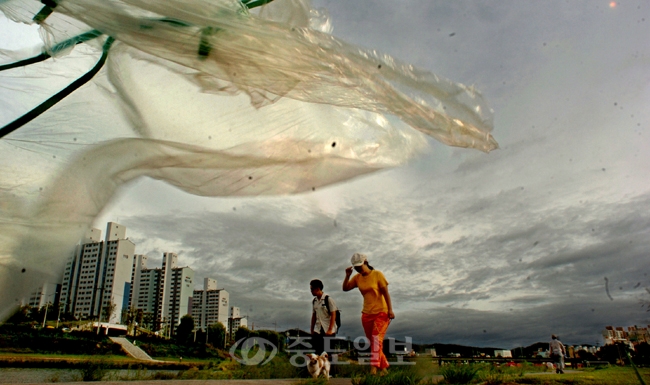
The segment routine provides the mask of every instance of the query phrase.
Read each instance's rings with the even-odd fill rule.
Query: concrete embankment
[[[155,361],[143,350],[136,346],[124,337],[109,337],[112,341],[120,345],[125,352],[130,356],[136,359],[140,360],[151,361]]]

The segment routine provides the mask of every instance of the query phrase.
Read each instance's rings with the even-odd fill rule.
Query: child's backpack
[[[335,323],[337,327],[337,332],[339,328],[340,330],[341,325],[340,310],[336,310],[335,314],[336,320],[335,318]],[[329,305],[329,296],[326,295],[325,298],[325,305],[327,309],[328,313],[331,313]],[[317,299],[315,297],[313,300],[313,303],[315,303]]]

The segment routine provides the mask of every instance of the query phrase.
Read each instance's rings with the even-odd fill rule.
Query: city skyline
[[[133,311],[140,311],[148,321],[141,320],[142,326],[167,335],[173,335],[175,326],[179,325],[183,316],[190,315],[195,321],[197,329],[205,330],[210,325],[219,322],[228,330],[232,323],[246,325],[245,321],[240,321],[239,308],[230,306],[228,290],[217,288],[217,279],[205,277],[202,289],[194,279],[194,270],[187,266],[179,266],[177,254],[164,251],[160,268],[147,268],[147,255],[136,254],[136,245],[127,236],[127,228],[115,222],[108,222],[106,226],[106,237],[102,239],[102,230],[92,227],[79,242],[63,271],[54,291],[49,289],[52,284],[46,283],[29,297],[29,306],[41,307],[50,302],[65,314],[70,314],[78,319],[97,320],[114,324],[126,323],[125,318]]]

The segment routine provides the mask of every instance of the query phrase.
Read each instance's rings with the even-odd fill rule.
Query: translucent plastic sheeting
[[[400,165],[426,146],[425,133],[449,145],[474,148],[487,152],[498,146],[491,136],[491,112],[477,90],[457,84],[375,52],[356,48],[329,35],[330,25],[325,10],[313,10],[307,0],[278,0],[252,11],[236,0],[61,0],[41,20],[44,50],[55,58],[0,72],[0,93],[4,106],[0,108],[1,128],[77,79],[101,60],[103,46],[107,62],[91,80],[33,120],[0,139],[0,290],[10,295],[0,296],[0,319],[43,283],[59,281],[65,264],[81,236],[122,184],[143,176],[162,180],[190,193],[205,196],[288,194],[309,191],[380,169]],[[31,23],[47,6],[36,0],[0,0],[0,10],[13,21]],[[100,36],[76,45],[60,45],[73,37],[90,32]],[[3,65],[19,59],[20,53],[0,52]]]

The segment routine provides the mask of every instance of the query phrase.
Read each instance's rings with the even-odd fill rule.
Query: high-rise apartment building
[[[204,279],[204,290],[194,290],[194,272],[190,267],[178,267],[178,256],[174,253],[164,253],[161,268],[148,269],[146,255],[135,255],[135,244],[126,237],[126,227],[109,221],[104,241],[100,229],[90,229],[78,245],[73,256],[66,265],[60,289],[44,287],[33,293],[29,301],[36,306],[52,300],[55,294],[60,294],[60,311],[70,313],[80,319],[95,320],[99,318],[104,322],[118,323],[127,309],[141,310],[144,315],[141,326],[168,336],[172,336],[183,315],[191,314],[197,326],[203,328],[220,321],[228,330],[232,330],[232,320],[228,318],[229,294],[226,290],[217,288],[216,280],[208,278]],[[246,320],[240,318],[236,307],[235,328],[246,325]]]
[[[138,309],[151,316],[152,321],[150,327],[167,335],[172,335],[182,316],[190,314],[192,310],[191,306],[193,290],[194,271],[188,267],[177,267],[178,256],[173,253],[163,253],[162,268],[150,269],[146,267],[147,256],[137,255],[134,259],[132,270],[132,284],[133,288],[129,303],[130,308]]]
[[[177,255],[173,253],[164,253],[162,265],[161,290],[159,297],[159,311],[158,318],[172,327],[171,335],[173,330],[180,322],[181,317],[191,313],[191,299],[193,294],[194,278],[194,271],[188,267],[177,267]]]
[[[218,322],[223,324],[227,331],[229,326],[228,318],[229,300],[229,293],[223,289],[217,289],[217,280],[209,278],[204,278],[204,290],[194,290],[192,300],[192,316],[195,323],[195,327],[204,330],[209,326]]]
[[[61,285],[54,283],[45,283],[39,288],[30,294],[28,305],[33,308],[40,308],[48,304],[51,306],[57,306],[59,302],[61,290]]]
[[[153,330],[159,330],[161,326],[155,317],[158,312],[158,298],[161,286],[160,281],[162,271],[160,268],[154,269],[148,269],[146,264],[147,260],[147,255],[136,255],[134,259],[134,263],[132,275],[132,286],[131,295],[129,301],[129,309],[141,310],[145,316],[143,320],[145,324],[140,326]]]
[[[231,307],[231,315],[229,319],[229,330],[233,332],[232,333],[236,332],[239,327],[247,327],[247,319],[243,316],[240,315],[240,308],[238,307]]]
[[[101,231],[97,229],[89,230],[78,246],[73,256],[65,267],[63,281],[61,289],[61,305],[64,312],[69,312],[82,319],[99,319],[117,324],[121,318],[122,310],[127,307],[131,289],[131,275],[135,250],[135,244],[126,238],[126,227],[110,221],[107,225],[106,237],[104,241],[100,241]]]

